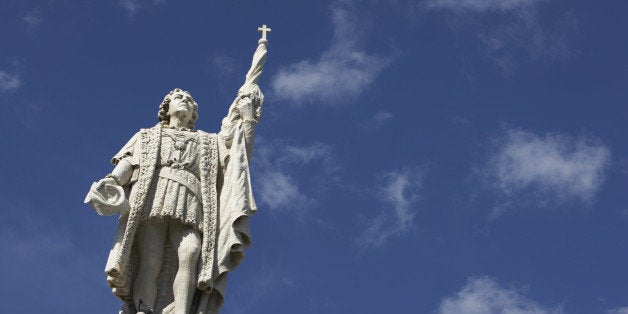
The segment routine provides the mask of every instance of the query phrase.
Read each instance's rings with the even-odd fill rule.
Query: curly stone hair
[[[198,117],[198,104],[194,100],[189,92],[178,88],[171,91],[165,96],[163,100],[159,106],[158,116],[159,122],[163,125],[168,125],[170,122],[169,105],[172,99],[173,93],[181,92],[185,93],[189,96],[192,101],[193,107],[193,112],[189,124],[186,128],[194,129],[195,123]]]

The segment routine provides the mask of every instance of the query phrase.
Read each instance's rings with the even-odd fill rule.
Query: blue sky
[[[271,27],[268,61],[260,83],[266,97],[261,123],[257,130],[252,175],[259,212],[252,220],[253,244],[240,268],[231,275],[223,313],[609,313],[628,313],[628,144],[628,78],[627,1],[506,0],[220,1],[127,0],[99,1],[41,0],[4,0],[0,5],[0,93],[4,114],[0,115],[0,175],[1,208],[0,237],[5,251],[0,261],[3,313],[111,313],[121,305],[107,287],[103,270],[116,225],[116,217],[101,217],[81,202],[91,183],[110,172],[109,158],[140,128],[154,126],[160,101],[169,90],[179,87],[190,91],[200,106],[197,127],[215,133],[247,70],[259,36],[255,29],[264,23]]]

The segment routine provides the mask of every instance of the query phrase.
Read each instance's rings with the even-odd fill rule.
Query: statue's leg
[[[148,221],[140,223],[136,233],[135,245],[137,249],[139,261],[138,266],[138,272],[133,284],[133,297],[135,305],[138,310],[140,300],[147,306],[154,310],[157,291],[157,280],[161,267],[165,245],[167,239],[168,221]]]
[[[179,220],[172,219],[169,228],[169,237],[173,246],[177,251],[179,268],[175,277],[173,286],[175,309],[175,314],[188,314],[190,309],[196,289],[197,269],[201,246],[201,234],[191,227],[183,224]]]

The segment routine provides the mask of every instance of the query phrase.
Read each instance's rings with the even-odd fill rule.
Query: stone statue
[[[211,134],[195,129],[198,106],[189,92],[177,88],[168,93],[159,106],[157,125],[137,132],[111,161],[115,167],[109,175],[93,184],[85,200],[101,215],[120,213],[117,232],[106,266],[107,280],[114,294],[123,300],[124,304],[119,313],[218,313],[223,303],[228,271],[234,270],[244,258],[244,249],[250,245],[248,217],[257,211],[252,194],[249,167],[254,139],[254,130],[259,120],[264,97],[258,85],[267,54],[266,33],[271,30],[265,25],[258,29],[263,33],[244,83],[230,107],[218,134]]]

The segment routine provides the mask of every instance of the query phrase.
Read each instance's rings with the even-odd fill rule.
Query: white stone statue
[[[252,194],[249,167],[254,139],[254,129],[259,120],[264,97],[257,83],[265,63],[267,48],[266,32],[271,31],[264,25],[260,30],[262,35],[245,81],[222,122],[221,132],[212,134],[195,129],[198,105],[187,90],[175,89],[166,95],[159,107],[159,122],[155,127],[139,130],[112,160],[114,170],[103,179],[93,184],[85,200],[101,215],[120,213],[117,232],[106,266],[107,280],[114,294],[125,302],[119,313],[218,313],[223,303],[227,274],[239,265],[250,242],[248,217],[257,211]]]

